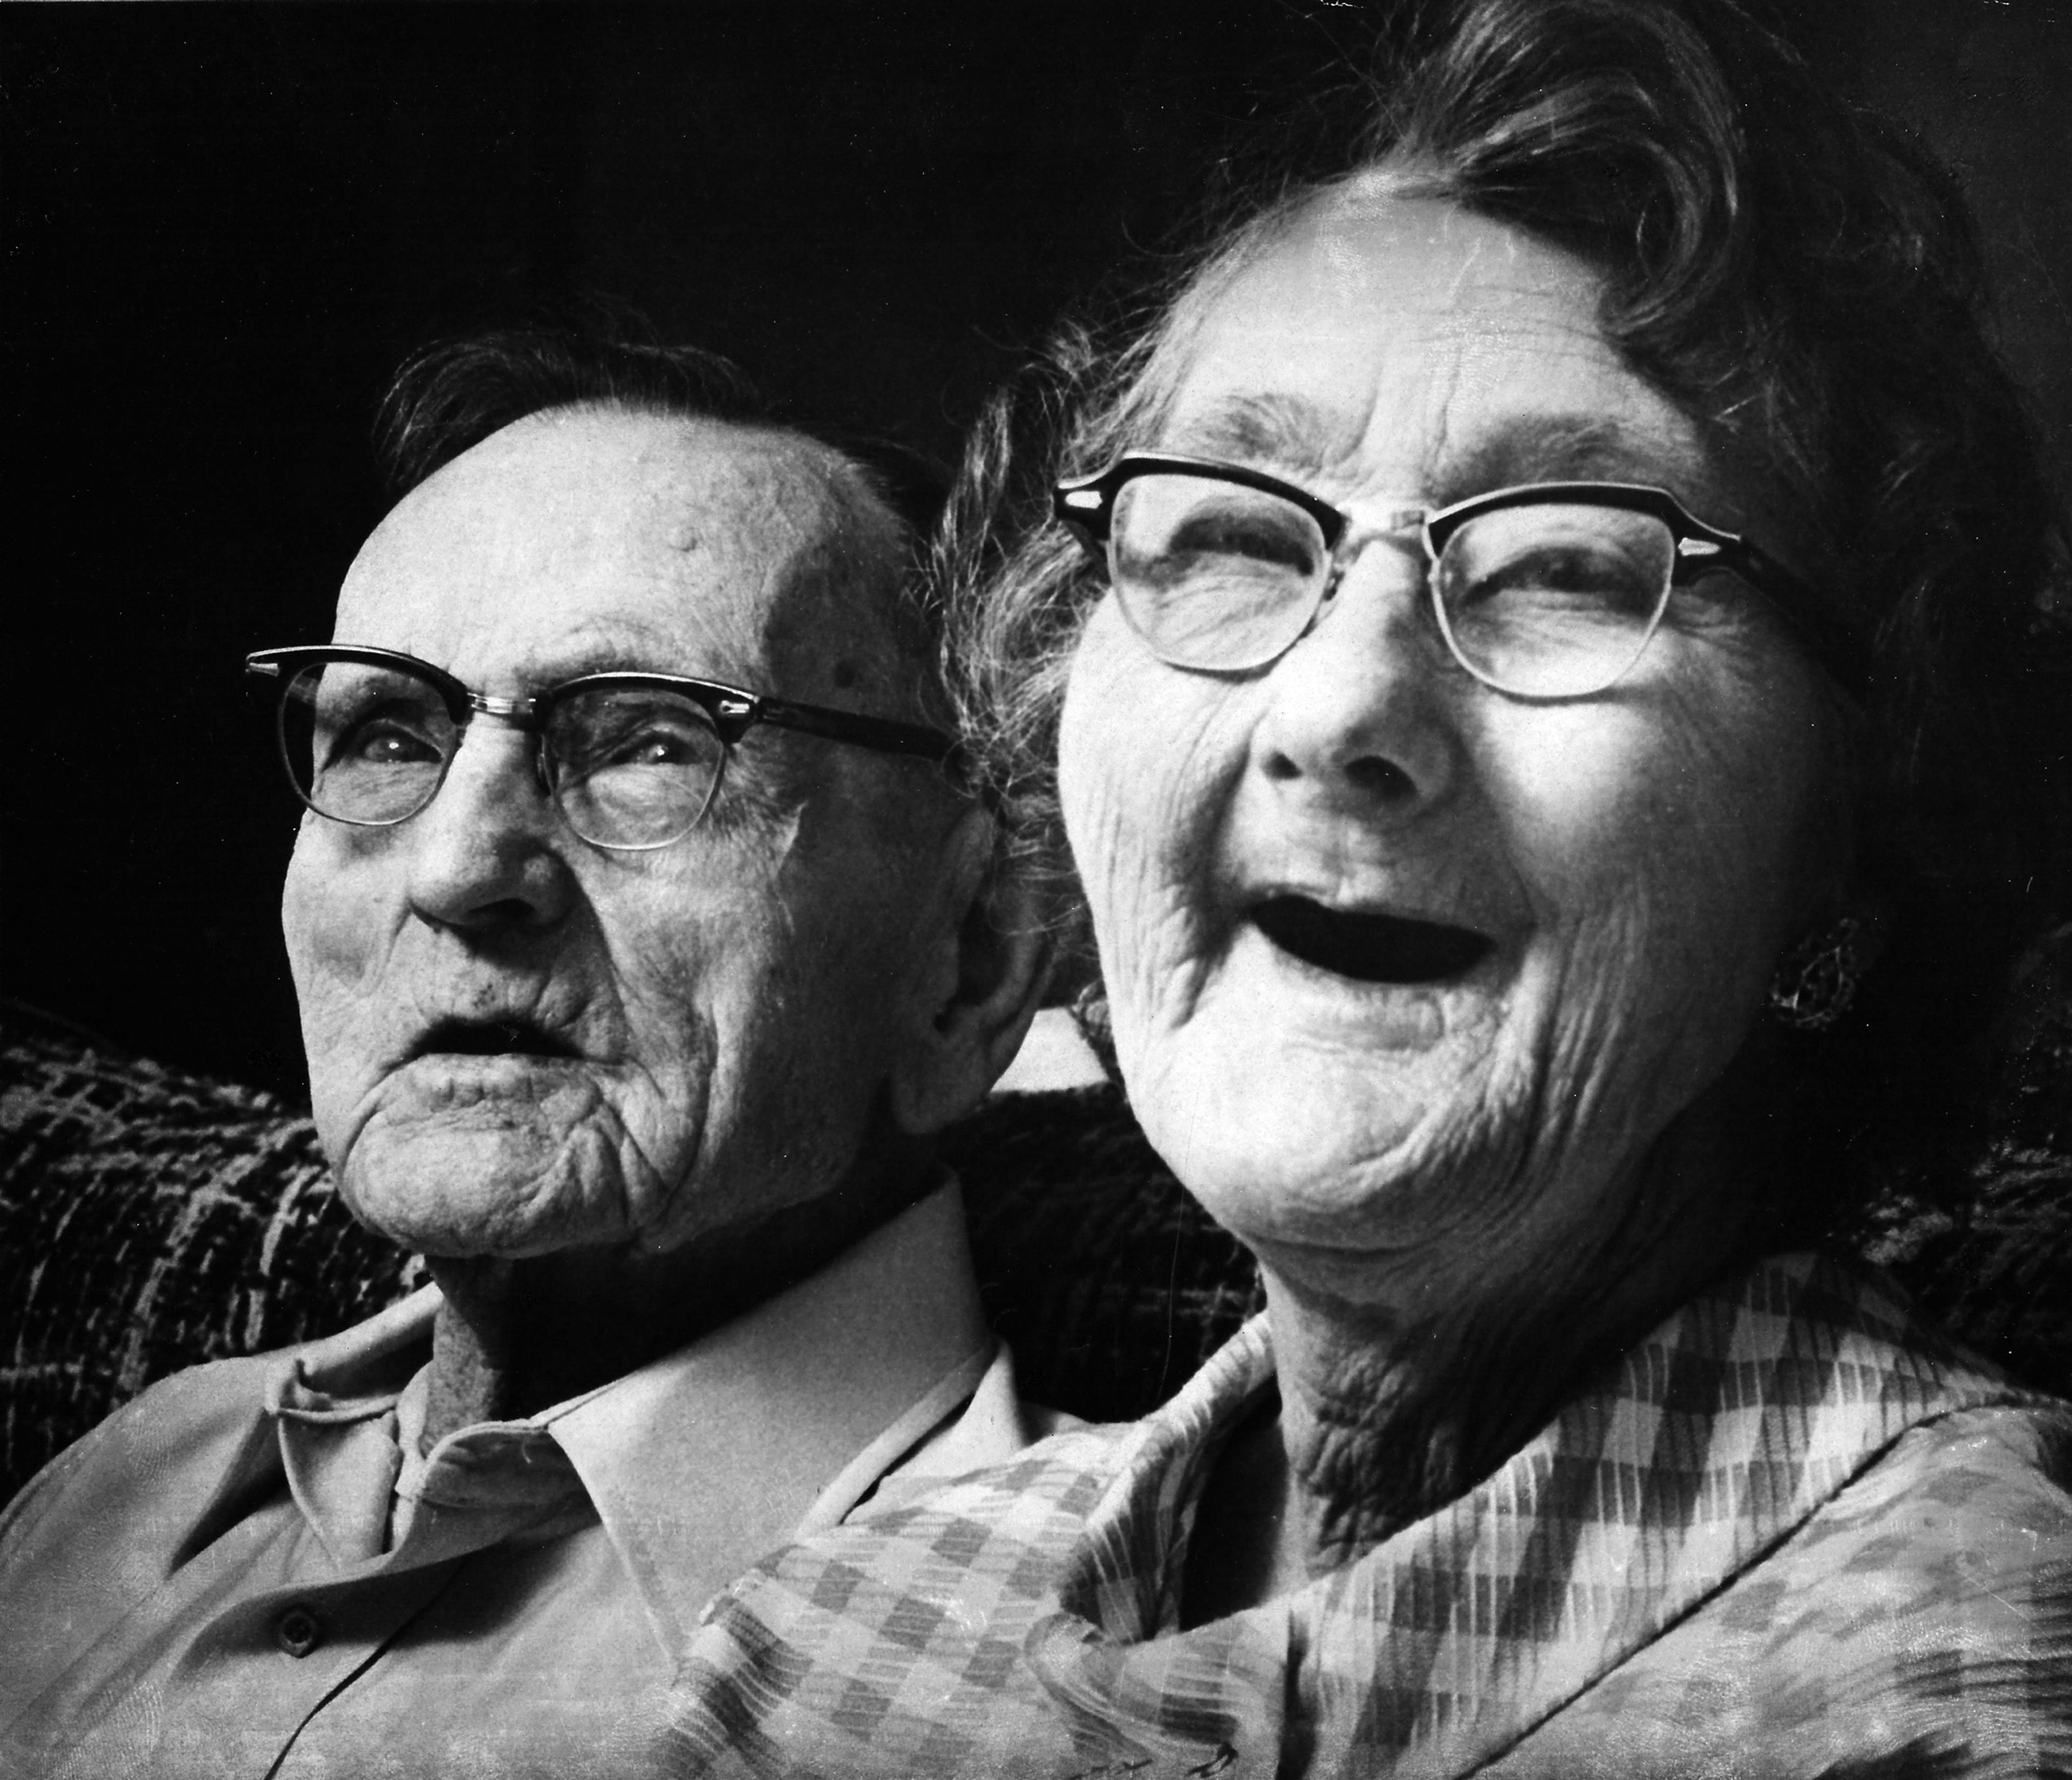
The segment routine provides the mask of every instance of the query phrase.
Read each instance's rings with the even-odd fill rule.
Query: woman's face
[[[1727,1068],[1758,1017],[1776,956],[1811,923],[1842,865],[1831,716],[1818,675],[1753,591],[1724,574],[1676,593],[1656,637],[1626,677],[1597,697],[1534,704],[1488,689],[1453,663],[1433,622],[1415,538],[1406,533],[1359,551],[1313,630],[1268,667],[1236,675],[1181,671],[1153,657],[1104,598],[1079,647],[1063,712],[1060,771],[1067,826],[1092,910],[1123,1075],[1149,1137],[1215,1217],[1268,1256],[1414,1261],[1435,1292],[1607,1249],[1634,1207],[1650,1144]],[[1359,187],[1316,206],[1208,306],[1153,448],[1246,463],[1344,505],[1434,506],[1517,483],[1577,479],[1660,484],[1712,524],[1764,534],[1760,516],[1714,470],[1691,421],[1621,364],[1594,324],[1598,280],[1582,263],[1512,228],[1438,202],[1398,198]]]

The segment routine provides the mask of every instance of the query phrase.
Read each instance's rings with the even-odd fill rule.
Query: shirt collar
[[[403,1390],[429,1355],[433,1325],[442,1301],[437,1288],[428,1286],[352,1328],[285,1355],[265,1379],[264,1408],[277,1424],[277,1439],[289,1488],[311,1531],[339,1568],[378,1557],[384,1549],[401,1459],[396,1410]]]
[[[456,1430],[427,1457],[481,1465],[490,1453],[566,1459],[642,1596],[657,1637],[673,1658],[706,1600],[762,1555],[798,1532],[833,1524],[977,1388],[997,1355],[979,1303],[957,1186],[948,1181],[804,1281],[661,1360],[527,1419]],[[314,1531],[340,1564],[380,1557],[401,1457],[397,1411],[413,1376],[425,1363],[441,1297],[430,1287],[367,1322],[290,1355],[267,1381],[266,1408],[278,1420],[290,1486]],[[467,1545],[487,1544],[551,1507],[552,1477],[536,1472],[527,1499],[498,1498],[493,1522],[478,1521]],[[432,1561],[435,1552],[398,1549],[391,1557]],[[435,1555],[458,1555],[450,1525]],[[415,1517],[406,1544],[421,1543]]]
[[[1058,1593],[1066,1609],[1034,1629],[1027,1658],[1067,1714],[1157,1737],[1175,1700],[1186,1700],[1198,1734],[1271,1729],[1292,1708],[1312,1730],[1316,1771],[1360,1770],[1418,1751],[1420,1771],[1465,1771],[1550,1714],[1795,1530],[1911,1425],[1955,1409],[2033,1400],[1921,1322],[1882,1276],[1811,1256],[1782,1256],[1695,1299],[1584,1387],[1535,1438],[1482,1484],[1349,1565],[1285,1597],[1182,1633],[1176,1629],[1179,1581],[1201,1484],[1216,1446],[1272,1384],[1272,1348],[1264,1318],[1249,1324],[1166,1408],[1141,1425],[1117,1481],[1063,1564]]]
[[[973,1389],[996,1348],[980,1306],[958,1190],[950,1183],[870,1235],[807,1281],[669,1357],[540,1418],[574,1463],[623,1560],[639,1581],[658,1634],[672,1656],[682,1650],[698,1613],[715,1593],[809,1521],[833,1523]]]

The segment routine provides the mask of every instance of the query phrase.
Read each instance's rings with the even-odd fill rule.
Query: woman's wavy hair
[[[1058,811],[1054,763],[1065,674],[1085,615],[1104,588],[1103,569],[1049,519],[1048,486],[1154,440],[1202,314],[1304,209],[1350,179],[1383,171],[1404,192],[1445,198],[1580,256],[1602,274],[1600,326],[1625,363],[1695,420],[1720,461],[1755,471],[1782,497],[1802,568],[1859,637],[1868,663],[1856,746],[1857,865],[1886,915],[1885,949],[1842,1023],[1798,1045],[1792,1104],[1774,1109],[1808,1218],[1829,1227],[1879,1186],[1954,1181],[1968,1085],[2012,964],[2051,905],[2066,726],[2046,692],[2062,681],[2062,520],[2024,401],[1988,344],[1982,253],[1951,179],[1901,129],[1838,101],[1792,51],[1729,0],[1466,0],[1417,8],[1377,30],[1372,67],[1283,122],[1260,166],[1237,166],[1189,251],[1169,257],[1098,323],[1067,327],[976,429],[940,546],[951,684],[1028,866],[1057,874],[1060,923],[1092,969]]]

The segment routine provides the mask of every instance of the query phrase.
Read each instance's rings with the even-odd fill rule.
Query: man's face
[[[763,726],[737,747],[712,808],[690,835],[656,852],[606,853],[577,838],[533,779],[529,736],[478,719],[430,808],[394,828],[360,828],[306,815],[285,887],[283,925],[301,1005],[318,1128],[354,1211],[399,1242],[432,1255],[520,1256],[587,1245],[668,1251],[827,1191],[858,1154],[890,1063],[929,1019],[943,979],[940,853],[960,811],[927,766]],[[891,528],[824,450],[785,434],[601,409],[568,409],[520,421],[457,459],[405,499],[368,540],[343,585],[335,640],[408,652],[495,696],[530,695],[583,672],[615,668],[684,673],[847,709],[910,717],[908,679],[858,586],[885,569]]]

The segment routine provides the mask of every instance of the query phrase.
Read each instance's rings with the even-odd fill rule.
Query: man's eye
[[[579,705],[566,711],[550,737],[551,752],[565,771],[580,777],[610,771],[691,770],[707,771],[721,750],[717,736],[700,711],[674,701],[642,701],[615,700],[587,707]]]
[[[392,721],[380,721],[360,726],[349,738],[342,753],[371,766],[413,764],[438,760],[439,750],[427,738]]]
[[[649,725],[615,738],[592,757],[590,771],[620,767],[662,767],[697,763],[711,749],[697,731],[675,726]]]
[[[327,768],[371,771],[439,763],[445,757],[428,724],[391,715],[376,715],[351,721],[335,730],[322,754]]]

